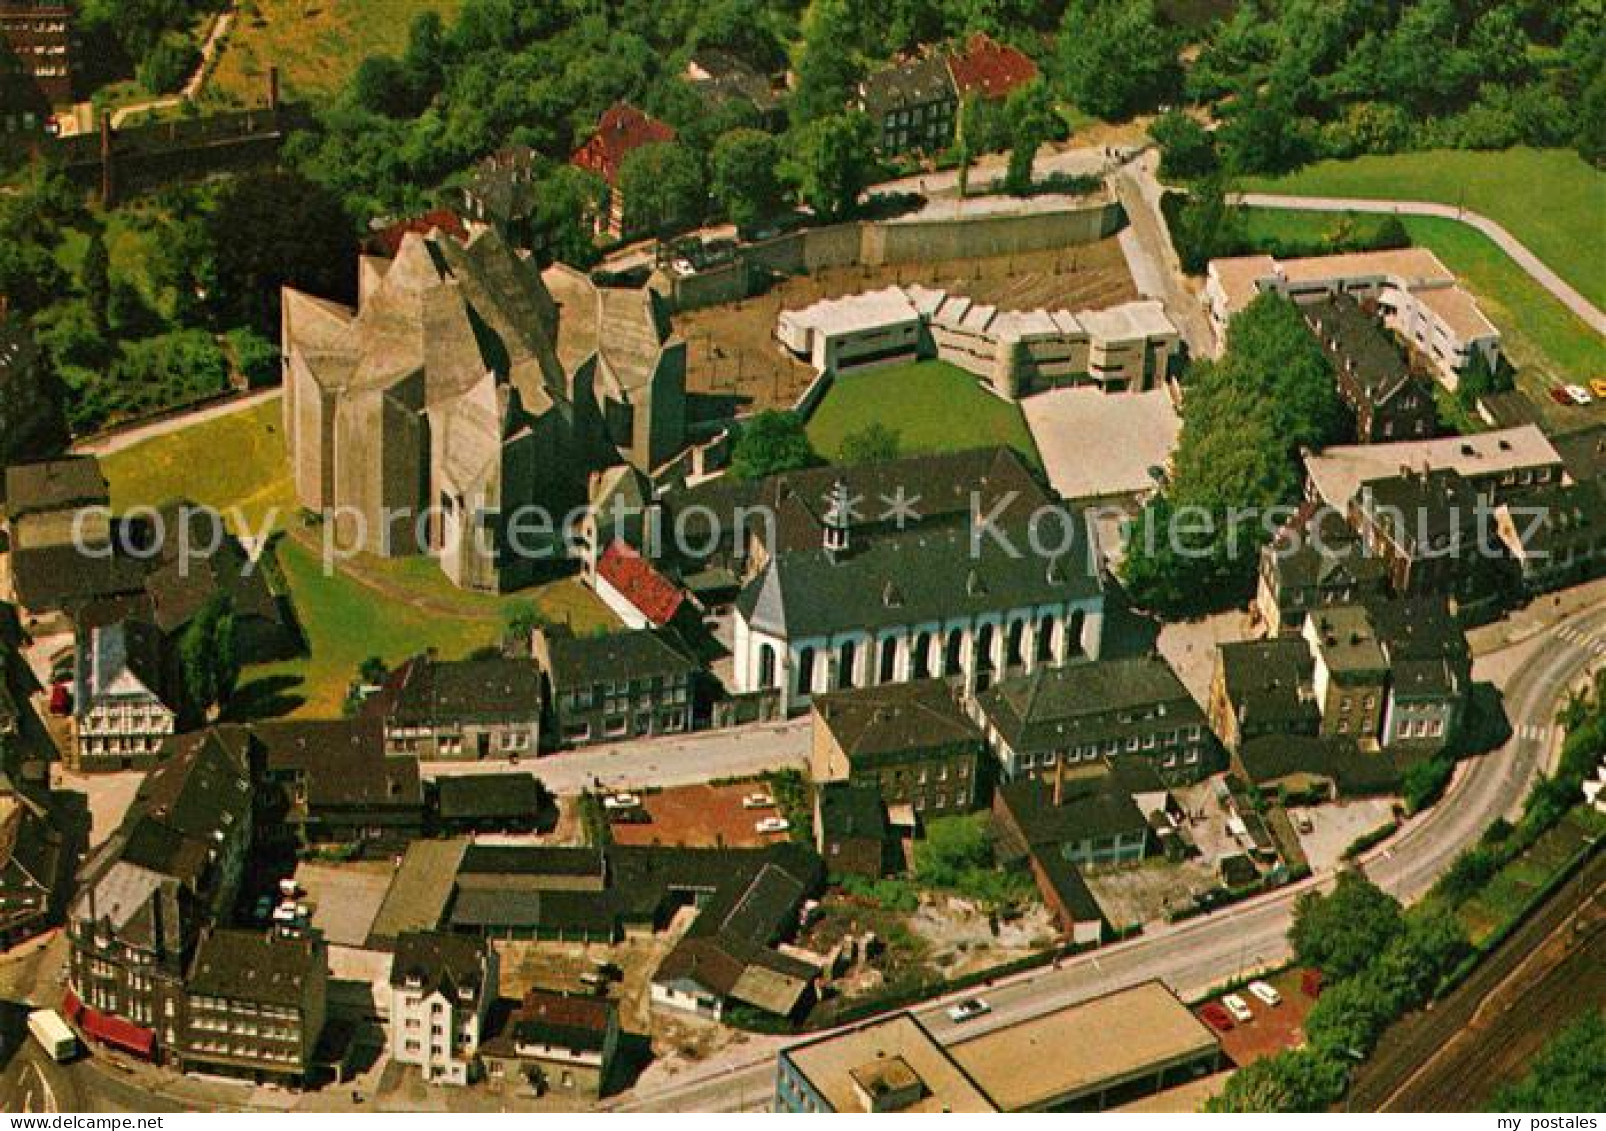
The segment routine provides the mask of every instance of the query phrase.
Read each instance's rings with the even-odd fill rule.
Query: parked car
[[[743,796],[742,807],[749,809],[760,809],[773,808],[775,804],[773,797],[766,793],[758,792]]]
[[[1235,1023],[1229,1013],[1218,1003],[1207,1003],[1199,1009],[1199,1017],[1213,1029],[1219,1032],[1227,1032],[1235,1028]]]
[[[947,1009],[947,1016],[953,1023],[960,1024],[967,1022],[990,1012],[991,1008],[989,1004],[982,999],[970,998],[959,1002]]]
[[[1221,1003],[1236,1022],[1246,1023],[1253,1019],[1253,1014],[1247,1002],[1240,996],[1236,994],[1227,994],[1221,999]]]
[[[1596,398],[1606,399],[1606,378],[1595,378],[1590,381],[1589,387]]]
[[[634,808],[641,806],[641,800],[637,795],[630,793],[617,793],[606,796],[603,800],[605,810],[618,810]]]
[[[1312,999],[1320,998],[1323,987],[1323,976],[1320,970],[1314,969],[1305,969],[1301,975],[1301,989],[1304,995]]]
[[[1298,833],[1305,834],[1310,834],[1313,830],[1313,823],[1309,814],[1300,810],[1293,815],[1293,823]]]
[[[1564,387],[1560,386],[1552,386],[1549,390],[1549,394],[1552,400],[1561,405],[1570,407],[1574,403],[1570,395]]]
[[[768,817],[755,822],[755,831],[761,834],[783,833],[789,830],[790,825],[787,819],[780,817]]]
[[[71,686],[66,683],[57,683],[52,686],[49,699],[49,710],[52,715],[59,716],[65,716],[71,714],[73,709],[73,699]]]
[[[1247,987],[1251,995],[1269,1006],[1278,1006],[1282,1000],[1280,993],[1273,987],[1266,982],[1257,980],[1250,983]]]
[[[1593,398],[1587,389],[1579,385],[1571,384],[1565,386],[1565,390],[1572,402],[1580,406],[1586,406],[1592,403]]]

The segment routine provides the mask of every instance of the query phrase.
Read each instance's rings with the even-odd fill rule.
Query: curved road
[[[1466,223],[1490,238],[1535,280],[1599,334],[1606,335],[1606,314],[1565,281],[1500,224],[1478,213],[1435,202],[1332,197],[1314,197],[1273,194],[1246,193],[1234,195],[1237,202],[1252,207],[1287,210],[1386,213],[1443,218]]]
[[[1462,763],[1441,802],[1407,822],[1400,832],[1362,858],[1369,877],[1408,903],[1422,896],[1462,849],[1472,844],[1495,817],[1516,815],[1532,781],[1550,758],[1558,701],[1569,686],[1606,652],[1606,606],[1596,606],[1498,654],[1520,665],[1502,690],[1514,736],[1501,749]],[[1066,961],[1057,969],[1033,971],[1000,980],[984,992],[993,1012],[961,1029],[968,1037],[1150,979],[1161,978],[1184,999],[1201,995],[1212,987],[1254,969],[1279,964],[1289,957],[1286,932],[1294,901],[1305,891],[1330,887],[1334,875],[1326,873],[1221,911],[1176,925],[1162,925],[1137,938]],[[710,1065],[663,1087],[636,1091],[611,1106],[618,1110],[720,1111],[750,1109],[767,1103],[772,1085],[774,1052],[789,1042],[754,1037],[742,1048],[748,1059],[722,1069]],[[951,1000],[977,992],[973,990],[920,1005],[915,1012],[938,1040],[947,1043],[961,1035],[943,1011]]]

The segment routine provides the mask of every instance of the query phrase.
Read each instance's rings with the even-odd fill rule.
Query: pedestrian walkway
[[[1238,203],[1251,207],[1287,210],[1379,213],[1442,218],[1465,223],[1485,235],[1504,251],[1529,275],[1599,334],[1606,335],[1606,314],[1565,281],[1503,227],[1489,218],[1462,208],[1426,201],[1390,200],[1249,193],[1234,197]]]

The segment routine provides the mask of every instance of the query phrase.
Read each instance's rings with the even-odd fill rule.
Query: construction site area
[[[721,419],[769,408],[791,408],[814,378],[814,369],[787,353],[774,338],[775,321],[783,310],[803,308],[821,300],[898,285],[916,284],[944,290],[1005,309],[1101,309],[1140,297],[1118,242],[1114,237],[1062,249],[931,263],[828,268],[809,275],[786,277],[765,293],[742,301],[677,313],[674,326],[688,343],[688,392],[694,395],[695,410],[704,420]]]

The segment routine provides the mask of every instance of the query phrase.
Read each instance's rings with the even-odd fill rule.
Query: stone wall
[[[768,274],[801,275],[832,268],[860,266],[877,267],[998,256],[1064,248],[1097,241],[1116,232],[1126,221],[1120,204],[1112,200],[1043,211],[928,220],[858,221],[801,230],[738,248],[735,261],[692,276],[656,275],[654,285],[662,291],[674,312],[739,301],[758,292]]]

